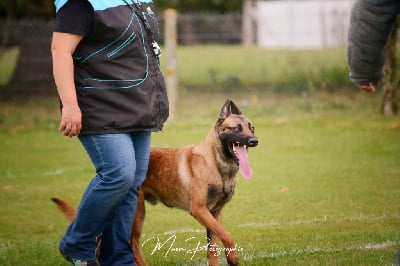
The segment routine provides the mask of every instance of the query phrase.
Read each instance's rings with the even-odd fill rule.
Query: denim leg
[[[139,187],[144,180],[146,176],[148,166],[150,147],[150,132],[136,132],[131,134],[132,142],[135,152],[136,170],[134,183],[121,204],[117,208],[109,224],[107,224],[102,233],[102,239],[100,251],[99,261],[101,265],[134,265],[132,249],[129,239],[132,232],[132,226],[136,210]]]
[[[90,157],[96,169],[96,175],[90,183],[84,193],[80,204],[76,218],[69,227],[64,237],[60,242],[60,247],[67,256],[75,259],[84,260],[95,260],[95,250],[97,246],[96,238],[111,222],[119,212],[119,206],[126,200],[128,196],[136,198],[134,189],[136,169],[135,150],[131,134],[105,134],[103,135],[91,135],[78,137],[80,140]],[[126,208],[123,212],[127,212],[128,219],[133,221],[134,213],[136,206],[136,201],[134,199],[130,209]],[[150,140],[150,131],[145,134]],[[130,232],[125,240],[129,242]],[[145,151],[149,149],[149,144]]]

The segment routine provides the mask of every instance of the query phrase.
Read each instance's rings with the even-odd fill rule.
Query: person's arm
[[[352,9],[350,25],[348,36],[347,59],[350,70],[350,80],[360,88],[367,91],[371,92],[375,91],[374,85],[377,85],[379,81],[383,76],[383,66],[385,62],[385,46],[397,17],[400,7],[398,0],[382,0],[378,1],[372,0],[356,0]]]
[[[62,105],[62,115],[59,130],[66,136],[70,137],[79,135],[82,126],[81,121],[81,113],[77,99],[74,78],[74,69],[72,56],[79,42],[83,39],[82,35],[58,32],[54,32],[52,39],[51,49],[53,65],[53,73],[56,86]]]

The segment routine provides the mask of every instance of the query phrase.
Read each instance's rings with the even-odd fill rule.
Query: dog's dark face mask
[[[243,177],[247,179],[251,178],[252,174],[253,173],[248,159],[247,148],[257,146],[258,140],[254,133],[254,127],[249,119],[244,116],[236,105],[232,101],[228,100],[227,101],[221,110],[220,116],[216,124],[216,129],[224,150],[225,156],[234,160],[239,165],[239,170]]]

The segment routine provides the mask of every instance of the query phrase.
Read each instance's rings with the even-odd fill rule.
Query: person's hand
[[[357,87],[367,92],[371,93],[375,93],[376,91],[375,85],[377,85],[377,83],[373,84],[374,83],[370,83],[366,84],[358,84]]]
[[[76,136],[78,136],[80,132],[82,127],[81,123],[81,119],[82,115],[79,106],[76,105],[72,106],[64,105],[62,109],[62,115],[59,130],[65,136],[71,137]]]

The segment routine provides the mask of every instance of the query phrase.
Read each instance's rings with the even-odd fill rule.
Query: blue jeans
[[[96,176],[91,180],[82,197],[78,210],[76,218],[69,227],[65,235],[60,242],[60,249],[70,258],[86,261],[95,260],[95,251],[97,247],[96,237],[102,233],[102,239],[99,259],[100,265],[134,265],[132,249],[129,240],[132,231],[132,227],[137,205],[138,190],[146,176],[149,158],[151,133],[141,131],[124,134],[108,134],[80,136],[79,138],[91,159],[96,169]]]

